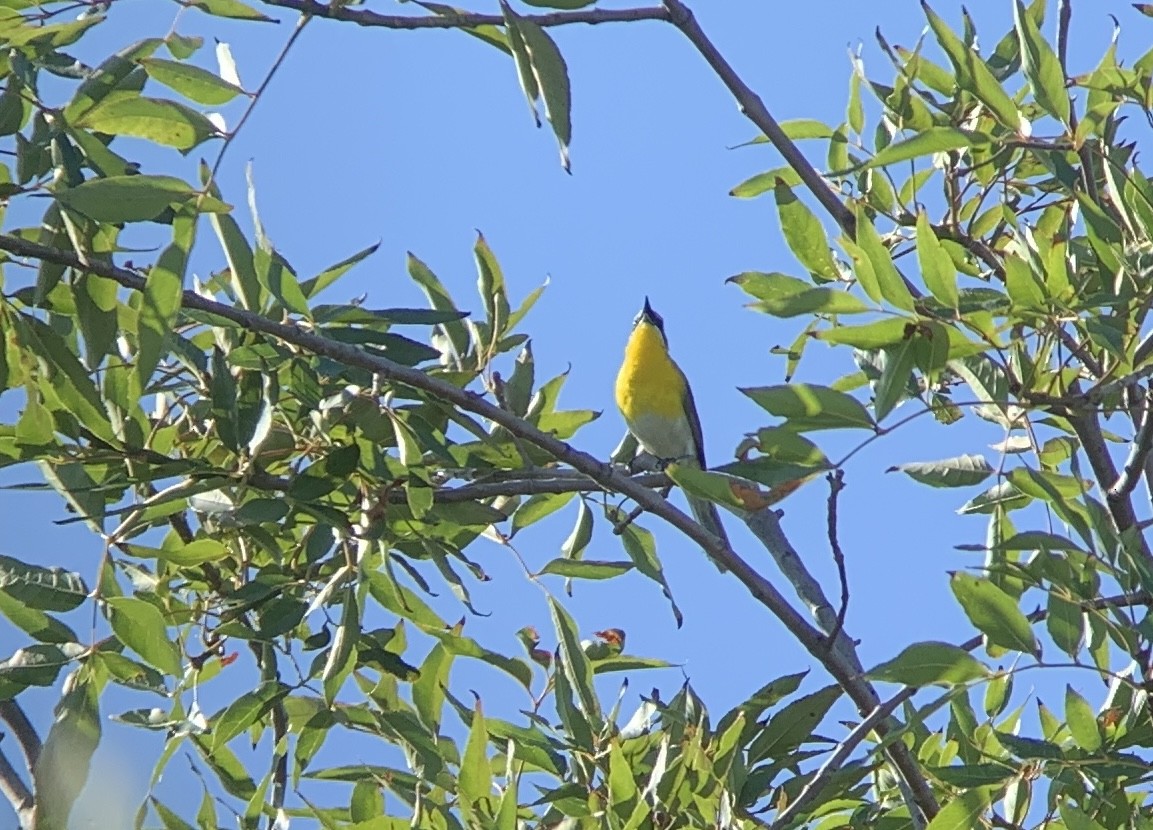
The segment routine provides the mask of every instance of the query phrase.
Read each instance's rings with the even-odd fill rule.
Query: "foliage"
[[[732,277],[760,312],[804,323],[786,358],[793,377],[813,340],[849,349],[857,369],[829,386],[796,383],[743,390],[775,420],[751,434],[735,462],[714,473],[674,469],[676,483],[735,510],[764,543],[818,623],[804,619],[772,584],[658,495],[667,475],[627,475],[565,444],[597,413],[558,407],[565,375],[539,382],[523,325],[541,290],[515,302],[487,240],[476,238],[479,307],[470,314],[415,254],[407,268],[430,308],[374,308],[317,299],[375,249],[370,247],[303,277],[263,234],[254,193],[222,194],[216,177],[234,135],[205,109],[260,96],[241,87],[224,46],[218,74],[201,66],[201,41],[173,32],[127,45],[95,67],[81,64],[67,50],[117,13],[101,3],[66,21],[62,2],[13,3],[0,16],[0,133],[13,160],[0,168],[7,208],[0,304],[0,387],[21,402],[19,417],[0,425],[0,465],[34,464],[104,551],[94,575],[0,556],[0,610],[24,640],[0,665],[0,716],[29,762],[23,774],[2,766],[3,790],[25,827],[64,828],[105,727],[157,730],[166,740],[137,823],[190,826],[155,784],[178,749],[196,755],[206,783],[195,825],[216,827],[219,797],[250,827],[302,819],[327,827],[753,827],[768,819],[781,827],[1151,827],[1146,780],[1153,729],[1147,702],[1153,560],[1134,493],[1153,486],[1153,346],[1145,321],[1153,300],[1153,186],[1141,171],[1122,111],[1150,108],[1153,51],[1124,68],[1111,45],[1095,71],[1067,79],[1064,19],[1054,44],[1043,37],[1045,2],[1015,3],[1015,27],[983,53],[967,15],[960,33],[925,5],[931,38],[910,51],[877,39],[894,66],[880,82],[855,65],[844,124],[777,123],[730,82],[746,111],[791,166],[757,174],[732,189],[742,199],[772,192],[785,239],[804,275],[748,272]],[[634,570],[656,584],[680,616],[651,534],[626,513],[629,499],[702,543],[816,658],[833,682],[802,695],[802,673],[775,678],[716,721],[688,683],[665,701],[656,689],[632,715],[600,697],[596,677],[668,665],[628,654],[616,629],[585,643],[563,599],[548,593],[553,632],[519,631],[523,654],[502,654],[440,616],[426,598],[445,589],[470,613],[472,585],[489,578],[468,550],[481,537],[503,541],[572,504],[578,517],[560,556],[529,576],[606,580]],[[980,636],[965,644],[916,642],[866,673],[838,614],[782,534],[770,506],[804,481],[830,473],[833,512],[843,465],[820,449],[823,431],[844,430],[864,444],[924,415],[949,425],[974,414],[1005,429],[998,459],[961,446],[944,460],[899,460],[892,468],[929,487],[966,489],[960,512],[988,517],[983,569],[951,575],[952,593]],[[534,116],[548,120],[566,166],[572,129],[567,66],[546,29],[574,21],[643,19],[554,0],[543,17],[502,5],[498,21],[423,2],[426,12],[508,53]],[[1041,735],[1020,735],[1021,707],[1009,708],[1017,672],[1060,665],[1053,656],[1104,677],[1109,695],[1092,703],[1069,686],[1063,713],[1041,710]],[[451,680],[456,662],[471,661],[522,688],[529,706],[513,721]],[[317,768],[316,753],[346,732],[392,747],[381,763]],[[681,30],[715,67],[717,54],[681,3],[644,12]],[[598,513],[623,539],[620,560],[586,559]],[[238,0],[196,0],[199,11],[261,26],[265,13]],[[416,27],[335,1],[310,13],[380,27]],[[21,712],[59,686],[54,724],[42,743]],[[832,740],[828,712],[846,696],[861,714],[846,738]],[[160,250],[145,266],[120,262],[138,233]],[[190,276],[190,258],[211,249],[221,267],[202,282]],[[795,149],[799,140],[827,142],[823,175]],[[213,155],[189,182],[172,150]],[[349,784],[332,807],[315,795],[323,781]],[[213,713],[200,710],[201,690],[217,689],[229,701]],[[266,753],[260,770],[240,760],[242,738]],[[239,679],[238,648],[252,653],[257,671]],[[256,232],[247,235],[234,214],[246,199]],[[127,693],[139,707],[109,711]],[[882,703],[876,683],[900,687]]]

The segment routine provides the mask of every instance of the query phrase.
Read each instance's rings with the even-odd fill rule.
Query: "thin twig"
[[[833,558],[837,567],[841,590],[841,603],[837,613],[836,624],[830,635],[830,643],[835,642],[842,632],[847,614],[848,604],[850,599],[845,559],[838,537],[838,495],[844,488],[844,470],[839,468],[827,476],[830,487],[827,505],[827,532]]]
[[[830,782],[833,776],[845,763],[856,748],[869,734],[885,722],[888,718],[904,701],[903,695],[899,694],[886,702],[878,705],[867,717],[863,719],[837,747],[797,795],[769,826],[769,830],[786,827],[807,807],[811,804]]]
[[[239,119],[234,129],[227,134],[216,160],[212,167],[209,182],[214,181],[228,150],[247,121],[280,68],[284,63],[288,54],[311,18],[308,14],[298,19],[294,29],[274,61],[272,66],[258,88],[253,95],[248,105]]]
[[[482,26],[505,26],[505,19],[500,15],[461,12],[449,14],[421,16],[388,15],[349,5],[320,3],[315,0],[261,0],[266,5],[294,10],[304,15],[332,20],[348,22],[367,27],[376,27],[401,30],[474,28]],[[578,23],[591,24],[653,20],[668,21],[668,11],[661,7],[641,7],[625,9],[588,9],[521,16],[544,28]]]
[[[1105,492],[1109,501],[1127,499],[1135,488],[1143,471],[1153,444],[1153,390],[1146,389],[1142,398],[1139,427],[1131,448],[1120,475],[1112,486]]]
[[[825,209],[850,238],[855,238],[856,223],[855,218],[823,176],[817,171],[769,112],[762,100],[741,78],[703,31],[690,9],[679,0],[663,0],[668,13],[668,18],[690,41],[734,96],[743,114],[758,127],[797,174]]]

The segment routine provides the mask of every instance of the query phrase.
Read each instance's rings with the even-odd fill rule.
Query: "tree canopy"
[[[0,551],[0,613],[6,619],[0,677],[0,787],[21,828],[47,830],[101,817],[75,811],[96,750],[108,729],[152,730],[160,747],[136,826],[387,828],[648,827],[1153,828],[1149,799],[1151,647],[1153,442],[1153,185],[1140,168],[1144,122],[1152,122],[1153,50],[1126,64],[1111,42],[1091,71],[1069,69],[1072,0],[1014,2],[1011,30],[978,34],[979,18],[949,19],[922,2],[927,34],[909,49],[875,33],[884,71],[853,61],[844,122],[778,121],[681,0],[648,7],[604,9],[587,0],[525,0],[490,15],[417,0],[397,15],[339,0],[180,0],[181,14],[207,14],[237,38],[277,14],[295,22],[269,72],[245,86],[227,44],[182,34],[181,22],[142,40],[116,39],[132,3],[17,0],[0,4],[0,195],[5,203],[0,240],[0,466],[32,468],[91,537],[97,560],[83,573],[9,549]],[[416,254],[406,264],[424,307],[330,300],[332,287],[377,249],[333,253],[330,267],[302,274],[272,242],[258,215],[255,184],[231,193],[220,184],[232,145],[308,26],[453,31],[504,53],[537,122],[551,132],[567,171],[578,90],[552,32],[576,24],[637,25],[665,25],[692,45],[782,162],[735,185],[733,197],[772,199],[790,256],[774,271],[747,270],[730,278],[753,309],[792,328],[779,377],[740,391],[765,413],[725,463],[706,471],[651,464],[627,439],[609,459],[587,451],[581,432],[599,412],[560,406],[566,374],[540,379],[529,338],[540,289],[519,293],[482,233],[473,245],[479,301],[463,299]],[[958,512],[984,517],[985,540],[926,539],[928,546],[965,545],[981,565],[941,575],[973,631],[965,642],[919,641],[913,624],[879,665],[864,665],[853,636],[838,507],[857,453],[915,421],[935,420],[947,449],[932,460],[893,459],[894,479],[955,491]],[[619,628],[585,639],[570,594],[630,574],[665,599],[678,626],[683,616],[651,528],[660,523],[725,567],[773,631],[807,650],[813,670],[768,671],[742,703],[719,712],[687,680],[625,695],[670,657],[631,653]],[[505,545],[524,571],[523,591],[544,592],[552,629],[515,631],[519,650],[471,632],[475,590],[490,578],[476,549]],[[798,488],[827,488],[824,524],[838,579],[817,578],[780,519]],[[717,503],[752,533],[731,547],[668,500],[673,486]],[[541,522],[572,527],[552,556],[532,561],[517,550],[517,534]],[[1041,672],[1065,688],[1055,709],[1017,688],[1019,674]],[[497,675],[524,693],[518,703],[482,693],[456,669]],[[970,445],[954,425],[975,418],[996,425],[1004,437],[994,448]],[[833,348],[840,377],[820,382],[811,375],[813,343]],[[115,49],[90,66],[72,53],[111,31]],[[330,765],[324,747],[348,739],[371,749]],[[230,101],[247,102],[235,124],[213,112]],[[38,730],[28,712],[53,706],[51,729]]]

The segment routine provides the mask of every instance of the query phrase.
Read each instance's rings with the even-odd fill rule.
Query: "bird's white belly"
[[[631,420],[628,425],[630,430],[645,451],[663,461],[686,461],[697,458],[690,426],[687,418],[671,419],[662,416],[645,414]]]

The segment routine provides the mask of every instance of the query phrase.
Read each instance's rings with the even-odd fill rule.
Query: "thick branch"
[[[1153,443],[1153,389],[1146,389],[1142,398],[1142,404],[1139,410],[1140,418],[1137,433],[1121,474],[1107,491],[1107,498],[1111,500],[1128,499],[1137,485],[1140,476],[1145,469]]]
[[[1111,490],[1119,479],[1119,474],[1106,444],[1096,417],[1092,412],[1070,410],[1066,416],[1086,453],[1095,478],[1099,485],[1107,494],[1106,503],[1119,535],[1134,527],[1138,524],[1130,493],[1115,493]],[[1143,533],[1136,533],[1134,539],[1138,550],[1146,563],[1153,561],[1153,554]]]
[[[505,20],[501,15],[466,13],[420,16],[380,14],[360,7],[321,3],[314,0],[261,0],[265,5],[289,9],[307,16],[354,23],[361,26],[403,30],[473,28],[481,26],[505,26]],[[627,9],[585,9],[566,12],[557,12],[522,16],[538,25],[546,27],[579,23],[592,24],[649,20],[669,20],[669,13],[664,7],[640,7]]]
[[[663,0],[670,21],[686,36],[732,93],[744,115],[758,127],[798,175],[820,203],[850,238],[855,238],[855,218],[821,174],[816,170],[769,112],[761,99],[741,78],[703,31],[690,10],[679,0]]]

